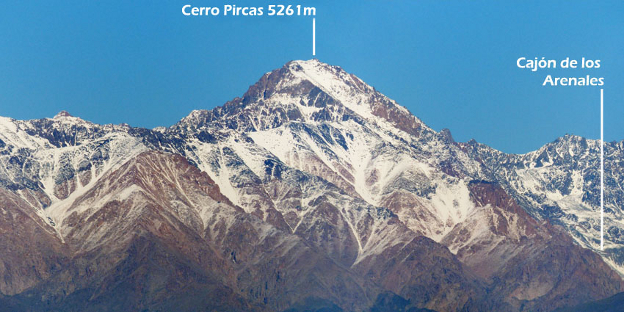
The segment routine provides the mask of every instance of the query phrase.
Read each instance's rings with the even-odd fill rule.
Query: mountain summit
[[[607,158],[607,252],[596,253],[596,180],[597,142],[569,135],[526,155],[508,155],[473,141],[456,143],[448,131],[435,132],[411,113],[349,72],[315,60],[291,62],[262,76],[245,94],[211,110],[196,110],[169,128],[146,129],[71,121],[68,113],[51,119],[21,121],[0,117],[0,218],[0,245],[6,247],[0,260],[0,305],[10,310],[46,311],[51,310],[175,310],[294,311],[314,309],[349,311],[428,309],[440,311],[549,311],[609,297],[624,290],[620,272],[623,261],[619,221],[623,180],[617,160],[622,158],[624,142],[605,145]]]
[[[58,113],[58,114],[54,116],[54,119],[58,119],[64,117],[74,117],[71,114],[64,110],[63,110]]]
[[[307,61],[291,61],[281,68],[263,75],[257,83],[251,86],[244,95],[210,111],[195,111],[182,120],[188,122],[193,120],[197,125],[206,122],[217,123],[226,116],[235,121],[221,126],[244,131],[258,131],[279,126],[288,121],[308,121],[339,120],[353,118],[361,118],[377,122],[384,121],[388,124],[412,134],[417,134],[423,124],[406,109],[377,91],[355,76],[346,72],[338,66],[332,66],[314,59]]]

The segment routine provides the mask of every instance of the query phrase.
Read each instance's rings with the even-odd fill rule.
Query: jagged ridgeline
[[[52,118],[23,121],[0,117],[0,311],[100,311],[104,310],[163,311],[401,311],[426,309],[438,311],[549,311],[604,299],[624,291],[620,274],[624,272],[622,209],[623,142],[605,144],[606,249],[599,253],[599,142],[568,135],[525,155],[506,154],[476,142],[456,143],[447,129],[437,133],[403,107],[339,67],[311,60],[293,61],[265,75],[242,96],[211,110],[197,110],[169,128],[144,129],[123,125],[98,125],[63,112]]]

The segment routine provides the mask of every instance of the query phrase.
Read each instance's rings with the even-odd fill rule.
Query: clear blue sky
[[[599,138],[599,87],[542,87],[545,74],[564,76],[596,76],[605,78],[605,139],[621,141],[624,134],[624,1],[380,1],[362,0],[357,1],[320,1],[282,2],[316,7],[317,40],[316,55],[321,61],[341,66],[406,107],[435,130],[449,128],[457,141],[466,141],[472,138],[506,152],[520,153],[530,151],[567,133],[593,138]],[[277,1],[188,1],[184,0],[140,1],[41,1],[23,0],[1,5],[0,18],[0,115],[21,119],[52,117],[61,109],[96,123],[122,123],[149,128],[172,125],[194,109],[210,109],[240,95],[264,73],[281,66],[290,60],[312,58],[310,17],[187,17],[181,14],[182,5],[219,6],[230,3],[242,6],[264,6]],[[602,68],[593,70],[542,71],[532,72],[516,68],[516,59],[523,56],[559,59],[564,57],[601,59]]]

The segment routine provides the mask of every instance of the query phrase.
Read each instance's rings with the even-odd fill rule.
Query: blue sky
[[[403,105],[435,130],[449,128],[457,141],[466,141],[472,138],[506,152],[521,153],[533,150],[567,133],[599,139],[599,87],[543,87],[544,75],[579,77],[587,75],[605,78],[605,140],[624,140],[624,1],[361,1],[285,1],[281,3],[316,7],[317,57],[324,62],[341,66]],[[276,1],[193,1],[187,0],[139,1],[39,1],[25,0],[2,6],[0,19],[0,115],[21,119],[52,117],[61,109],[96,123],[122,123],[149,128],[172,125],[194,109],[210,109],[240,95],[263,74],[291,60],[312,58],[311,17],[185,17],[181,11],[182,5],[209,6],[265,6]],[[566,57],[600,59],[602,68],[590,70],[522,70],[516,67],[516,59],[522,57],[558,59]]]

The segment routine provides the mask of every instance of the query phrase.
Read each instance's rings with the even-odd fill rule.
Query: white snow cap
[[[307,61],[297,60],[287,63],[286,66],[290,69],[294,76],[302,80],[307,80],[321,89],[325,92],[362,117],[369,119],[380,119],[373,114],[373,100],[372,95],[378,95],[384,98],[396,110],[407,117],[412,118],[423,127],[429,129],[423,122],[411,113],[408,109],[389,98],[372,87],[353,74],[349,73],[340,67],[327,64],[322,62],[315,58]]]
[[[298,60],[292,61],[287,64],[293,74],[300,79],[309,81],[340,102],[363,117],[367,118],[372,116],[368,95],[374,92],[374,89],[355,76],[348,73],[338,66],[333,66],[322,62],[317,59],[312,59],[306,61]]]

